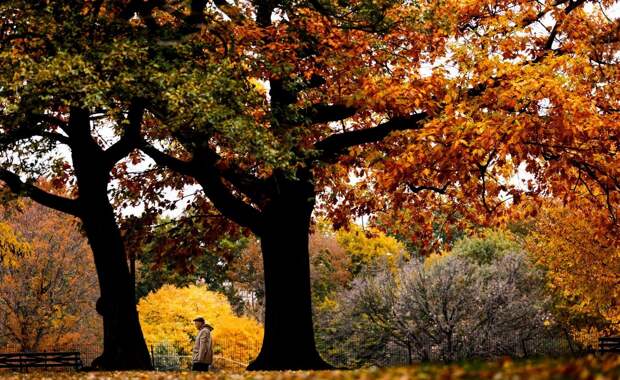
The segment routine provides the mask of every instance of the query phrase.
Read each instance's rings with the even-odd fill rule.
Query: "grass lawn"
[[[179,378],[225,380],[307,380],[314,379],[347,380],[353,379],[370,380],[396,379],[401,380],[429,380],[470,379],[509,380],[570,379],[595,380],[620,379],[620,355],[610,355],[603,357],[590,356],[576,359],[533,360],[518,362],[507,360],[492,362],[470,362],[450,365],[426,364],[407,367],[380,369],[373,368],[350,371],[298,372],[246,372],[242,373],[222,372],[203,374],[196,374],[188,372],[93,372],[89,373],[63,372],[0,373],[1,379],[110,379],[174,379]]]

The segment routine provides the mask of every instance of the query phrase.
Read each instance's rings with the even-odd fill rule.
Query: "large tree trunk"
[[[149,353],[140,327],[131,280],[121,236],[115,221],[113,211],[109,203],[103,204],[100,200],[99,204],[92,203],[88,217],[83,218],[84,225],[89,242],[94,254],[95,262],[99,280],[101,296],[97,303],[97,311],[102,315],[104,328],[104,350],[101,356],[95,361],[93,366],[108,370],[152,369]]]
[[[100,195],[96,201],[93,197],[84,197],[88,211],[82,219],[87,236],[94,255],[101,293],[101,297],[97,302],[97,311],[103,318],[103,354],[94,362],[94,366],[109,370],[144,369],[153,369],[138,317],[135,300],[135,292],[132,286],[123,243],[114,215],[112,208],[108,201],[106,193]]]
[[[257,359],[249,365],[248,370],[317,370],[333,368],[320,357],[316,349],[312,317],[308,238],[311,214],[314,206],[315,193],[311,181],[280,179],[278,183],[279,193],[270,202],[263,212],[263,231],[260,235],[264,266],[265,286],[265,332],[262,348]]]
[[[113,370],[152,369],[149,353],[141,329],[135,302],[135,290],[132,285],[126,254],[120,231],[117,225],[114,212],[107,195],[107,189],[109,181],[109,170],[103,160],[99,147],[95,144],[90,135],[90,129],[82,126],[89,126],[87,114],[74,124],[70,137],[73,141],[72,148],[72,155],[79,192],[78,199],[82,222],[93,254],[99,282],[101,297],[97,302],[97,310],[103,319],[104,331],[103,354],[93,362],[93,367],[100,369]]]

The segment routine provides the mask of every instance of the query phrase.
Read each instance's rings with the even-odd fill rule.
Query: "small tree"
[[[556,299],[554,314],[559,323],[563,325],[567,334],[581,330],[586,331],[592,329],[596,331],[605,330],[609,334],[617,334],[620,330],[620,249],[617,243],[617,236],[611,235],[599,227],[597,221],[606,215],[591,210],[587,212],[569,209],[552,203],[544,208],[534,220],[530,233],[526,238],[526,246],[533,259],[544,268],[549,285],[549,291]]]
[[[81,236],[74,219],[30,202],[21,202],[21,208],[12,207],[0,214],[0,341],[26,351],[47,349],[100,340],[100,321],[93,307],[98,296],[95,267],[85,239]],[[8,237],[13,243],[4,245]]]
[[[384,351],[388,342],[406,349],[411,359],[423,360],[436,359],[447,361],[471,356],[484,357],[515,353],[521,339],[526,339],[544,328],[546,299],[543,294],[542,275],[532,265],[523,252],[505,252],[490,259],[487,264],[473,260],[468,256],[455,252],[425,262],[414,260],[406,264],[396,273],[386,269],[372,276],[363,276],[356,280],[351,290],[343,293],[335,324],[338,337],[361,342],[359,360],[379,361],[388,354]]]

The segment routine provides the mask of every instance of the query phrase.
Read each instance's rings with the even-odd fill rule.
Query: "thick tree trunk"
[[[140,326],[134,297],[135,291],[132,287],[126,254],[120,231],[117,225],[114,212],[107,195],[107,188],[109,180],[109,172],[97,152],[98,147],[88,145],[90,136],[70,136],[75,139],[82,137],[73,147],[72,154],[79,191],[79,207],[84,228],[93,254],[99,282],[101,296],[96,306],[103,319],[104,331],[103,354],[93,361],[93,367],[98,369],[115,370],[152,369],[149,353]],[[88,129],[84,133],[91,133]]]
[[[263,231],[260,235],[264,266],[265,284],[265,332],[262,348],[257,359],[249,365],[248,370],[317,370],[333,368],[320,357],[316,349],[312,317],[308,238],[311,214],[313,209],[315,196],[311,181],[291,180],[282,180],[278,182],[279,193],[263,211],[264,220]]]
[[[149,353],[140,327],[129,270],[127,264],[122,240],[109,203],[106,207],[93,206],[90,211],[91,215],[84,219],[84,225],[94,256],[100,285],[101,297],[97,303],[97,311],[102,315],[104,327],[104,352],[95,362],[96,366],[108,370],[152,369]]]

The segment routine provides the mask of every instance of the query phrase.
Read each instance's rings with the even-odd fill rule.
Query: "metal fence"
[[[380,346],[369,347],[366,342],[351,339],[329,342],[321,341],[319,351],[327,362],[339,368],[358,368],[372,366],[384,367],[405,365],[425,361],[441,361],[445,359],[440,348],[431,342],[414,346],[403,343],[388,342]],[[478,359],[490,359],[508,356],[515,358],[573,356],[580,355],[595,349],[596,338],[589,342],[577,342],[566,335],[541,334],[525,338],[503,339],[501,343],[491,341],[487,342],[493,349],[480,350],[484,355],[477,355],[470,350],[464,350],[461,355],[457,355],[451,360]],[[259,352],[261,345],[260,341],[246,341],[242,343],[229,341],[215,340],[213,370],[243,371]],[[164,342],[156,344],[148,345],[154,367],[157,371],[171,371],[188,370],[191,366],[191,357],[178,347],[170,343]],[[55,347],[44,351],[79,351],[86,367],[102,352],[101,345],[78,345],[72,346]],[[0,347],[0,352],[20,352],[19,347],[13,346]]]
[[[218,339],[214,341],[214,359],[213,368],[219,370],[240,371],[245,369],[258,353],[262,342],[256,341],[252,341],[236,342]],[[182,348],[168,342],[163,342],[152,344],[148,346],[154,368],[159,371],[170,371],[187,370],[191,368],[191,361],[192,357]],[[73,351],[80,352],[80,357],[85,367],[90,367],[94,359],[100,355],[103,350],[101,345],[92,344],[94,345],[83,344],[81,345],[62,345],[36,350],[38,352],[62,352]],[[0,346],[0,353],[15,353],[24,351],[17,345]]]
[[[585,342],[578,342],[566,334],[559,334],[555,332],[550,332],[527,336],[493,337],[475,342],[465,342],[448,350],[443,342],[438,343],[430,340],[419,340],[415,343],[404,341],[390,341],[381,345],[374,345],[354,338],[350,338],[343,341],[322,343],[321,355],[329,363],[340,368],[356,368],[372,366],[383,367],[407,365],[420,362],[434,362],[468,360],[476,359],[489,360],[503,357],[522,358],[576,356],[594,352],[597,348],[597,337]]]
[[[50,347],[34,350],[24,350],[18,345],[13,345],[9,344],[9,345],[0,346],[0,353],[36,352],[80,352],[80,358],[85,366],[90,366],[93,360],[102,353],[102,346],[94,344],[92,345],[85,344],[77,345],[61,345]]]
[[[242,342],[236,342],[228,340],[214,339],[214,362],[212,366],[214,370],[243,371],[248,365],[257,355],[260,350],[262,342],[256,341],[246,340]],[[179,347],[166,342],[154,344],[149,346],[154,368],[159,371],[182,370],[190,368],[192,357]]]

